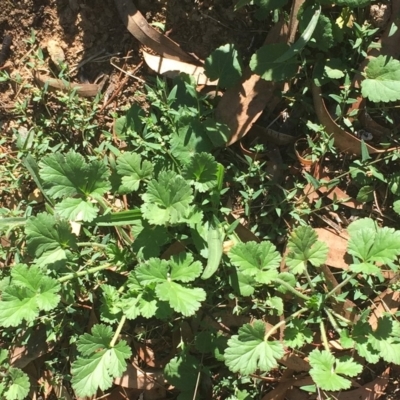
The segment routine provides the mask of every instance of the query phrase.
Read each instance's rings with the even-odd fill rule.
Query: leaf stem
[[[326,331],[325,327],[324,322],[322,319],[320,322],[320,331],[323,344],[326,351],[330,352],[329,344],[327,338]]]
[[[89,269],[77,272],[70,273],[60,278],[58,278],[58,282],[61,283],[66,282],[75,278],[94,273],[112,267],[112,264],[107,263],[96,267],[89,268]]]
[[[354,324],[353,321],[350,320],[344,317],[340,314],[331,309],[329,309],[329,312],[338,319],[339,319],[345,323],[350,326]]]
[[[311,299],[309,296],[305,295],[294,288],[288,283],[283,280],[277,278],[273,280],[280,285],[284,286],[285,288],[286,289],[296,296],[303,299],[303,300],[308,301]]]
[[[103,249],[107,248],[107,245],[102,244],[93,242],[80,242],[76,244],[80,247],[90,246],[88,247],[92,247],[105,248]]]
[[[98,203],[101,207],[103,212],[107,212],[110,208],[106,203],[104,198],[100,196],[97,196],[93,197]]]
[[[112,339],[109,346],[112,347],[114,347],[124,325],[126,320],[126,316],[124,315],[123,315],[120,321]]]
[[[127,246],[131,246],[133,242],[133,241],[125,231],[122,227],[118,226],[115,227],[117,231],[121,236],[121,237],[125,242]]]
[[[342,328],[340,328],[338,324],[333,315],[328,308],[324,307],[324,310],[326,314],[327,315],[330,322],[335,331],[340,335]]]
[[[119,292],[117,293],[123,293],[126,288],[127,284],[127,280],[117,291]]]
[[[335,292],[336,292],[343,287],[353,279],[357,276],[358,273],[356,272],[352,274],[351,274],[338,285],[335,287],[329,292],[327,294],[325,298],[326,299],[327,299],[335,294]]]
[[[308,307],[303,307],[303,308],[297,311],[285,319],[281,321],[275,325],[266,333],[264,337],[264,341],[267,341],[269,337],[275,333],[280,327],[285,325],[293,319],[298,317],[299,316],[303,313],[309,310]]]
[[[133,243],[131,239],[126,233],[123,228],[119,226],[115,226],[115,229],[117,232],[126,243],[129,246]],[[110,208],[107,204],[104,198],[103,198],[99,196],[95,198],[95,199],[101,207],[104,213],[108,212],[110,209]]]
[[[315,288],[314,284],[313,284],[310,276],[307,269],[307,265],[306,264],[304,271],[304,273],[308,282],[310,287],[311,287],[312,291],[315,292]]]

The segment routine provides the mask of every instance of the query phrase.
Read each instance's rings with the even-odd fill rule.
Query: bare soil
[[[123,75],[109,62],[115,56],[120,67],[129,72],[134,70],[137,77],[143,79],[147,74],[154,74],[145,67],[135,71],[141,59],[139,42],[127,31],[120,18],[112,0],[4,0],[0,8],[0,41],[7,35],[12,35],[11,51],[7,61],[2,68],[14,75],[20,74],[27,82],[32,82],[32,72],[25,67],[33,56],[32,46],[27,42],[34,31],[39,47],[43,50],[45,59],[48,62],[47,42],[51,39],[56,41],[65,53],[65,61],[72,72],[71,77],[73,82],[81,83],[94,82],[103,74],[111,76],[107,84],[117,86]],[[135,4],[150,24],[154,22],[156,27],[164,26],[167,35],[181,45],[183,49],[204,59],[217,47],[228,42],[235,43],[244,55],[251,55],[254,49],[261,44],[265,33],[261,24],[257,26],[250,22],[247,14],[234,13],[232,0],[201,1],[189,0],[152,1],[148,0],[139,0]],[[0,112],[6,114],[13,108],[14,102],[22,97],[17,88],[11,88],[3,84],[0,88]],[[118,99],[118,105],[129,102],[141,81],[130,78]],[[109,87],[105,84],[104,91]],[[83,67],[78,66],[83,62]]]

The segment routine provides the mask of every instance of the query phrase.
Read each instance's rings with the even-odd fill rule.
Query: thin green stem
[[[96,248],[101,248],[106,249],[107,247],[108,246],[103,244],[92,242],[80,242],[76,245],[80,247],[85,247],[87,246]]]
[[[324,310],[326,314],[327,315],[330,322],[335,331],[340,335],[342,328],[340,328],[337,322],[331,312],[326,308],[324,308]]]
[[[378,158],[374,160],[369,162],[369,165],[373,165],[378,163],[382,161],[386,161],[392,157],[392,152],[389,153],[389,154],[381,158]],[[338,180],[350,174],[350,170],[345,172],[335,177],[335,180]],[[289,190],[277,184],[276,186],[280,188],[283,192],[287,193],[291,193],[293,191],[297,190],[297,188],[295,189]],[[330,204],[315,210],[312,210],[310,214],[317,212],[317,211],[325,209],[331,207],[331,204]],[[308,193],[308,195],[312,194],[318,190],[319,189],[314,189],[314,190]],[[293,197],[298,201],[301,200],[296,196]],[[283,200],[278,204],[280,205],[287,200]],[[336,205],[337,204],[341,204],[342,201],[337,201]]]
[[[115,228],[121,236],[125,242],[128,246],[132,245],[133,241],[132,240],[122,227],[118,226],[115,227]]]
[[[110,343],[110,347],[114,347],[124,325],[126,320],[126,317],[127,316],[123,315],[120,321],[112,339]]]
[[[354,324],[352,321],[344,317],[338,313],[331,309],[329,309],[329,312],[333,315],[338,319],[339,319],[345,323],[350,326]]]
[[[322,319],[320,322],[320,331],[323,344],[326,351],[330,352],[329,345],[327,338],[326,330],[325,327],[324,322]]]
[[[313,284],[310,276],[307,269],[307,266],[305,266],[304,273],[309,284],[313,292],[315,292],[315,288],[314,284]]]
[[[345,279],[338,285],[331,290],[331,291],[327,293],[326,298],[327,299],[332,296],[339,290],[343,287],[353,279],[357,276],[358,273],[354,273],[350,275]]]
[[[123,293],[127,285],[127,281],[117,290],[118,292],[119,293]]]
[[[106,204],[106,203],[105,199],[99,196],[97,196],[95,200],[96,200],[101,207],[103,212],[105,212],[111,208]]]
[[[284,286],[285,288],[286,289],[296,296],[306,301],[309,301],[311,298],[308,296],[303,294],[294,288],[288,283],[278,278],[277,278],[273,281],[280,285]]]
[[[264,340],[267,341],[269,337],[273,335],[280,327],[285,325],[293,319],[298,317],[303,313],[309,310],[308,307],[304,307],[291,315],[285,319],[281,321],[275,325],[268,331],[264,337]]]
[[[84,270],[77,272],[70,273],[58,279],[58,282],[61,283],[66,282],[73,279],[100,271],[109,268],[113,265],[108,263],[99,266],[90,268],[86,270]]]

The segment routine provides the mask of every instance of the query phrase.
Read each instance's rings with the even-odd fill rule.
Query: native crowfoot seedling
[[[121,375],[127,366],[125,360],[131,356],[131,349],[119,336],[127,320],[134,320],[138,317],[171,319],[176,313],[185,317],[194,315],[206,298],[206,291],[194,281],[204,273],[204,278],[211,276],[217,269],[222,253],[222,240],[217,221],[212,220],[218,213],[223,170],[210,154],[196,152],[185,165],[179,165],[180,173],[170,170],[162,170],[156,176],[152,163],[135,153],[127,152],[117,157],[115,164],[116,178],[121,177],[116,193],[138,193],[141,201],[130,210],[122,212],[113,212],[106,195],[111,188],[109,167],[97,160],[85,160],[83,156],[71,150],[64,155],[59,153],[44,157],[36,167],[32,158],[28,163],[36,181],[47,198],[49,212],[42,212],[24,221],[28,253],[33,257],[32,265],[21,264],[12,266],[9,275],[1,281],[0,326],[7,329],[31,329],[42,320],[45,312],[50,318],[65,306],[60,301],[64,295],[74,303],[74,280],[80,280],[82,287],[81,292],[88,293],[95,283],[102,280],[100,318],[104,323],[95,325],[90,333],[83,334],[77,341],[78,356],[71,366],[73,388],[79,396],[93,395],[98,388],[105,390],[111,386],[113,378]],[[9,367],[6,350],[2,355],[3,369],[9,371],[3,378],[1,390],[8,399],[24,399],[29,389],[29,382],[23,371]],[[196,234],[196,243],[208,252],[208,261],[190,252],[183,252],[166,260],[158,258],[162,246],[180,237],[182,228],[190,246],[193,242],[191,231]],[[115,241],[96,237],[102,226],[115,227],[127,247],[122,250],[115,246]],[[108,283],[102,272],[112,266],[129,272],[127,277],[120,275],[116,284]],[[136,224],[135,244],[119,226]],[[77,220],[82,228],[79,235],[73,233],[69,224]],[[80,237],[93,236],[94,241],[78,241]],[[93,254],[91,249],[100,249]]]
[[[327,331],[335,331],[341,347],[355,351],[370,364],[381,359],[399,364],[400,344],[397,321],[390,315],[383,315],[373,330],[369,320],[370,309],[361,299],[368,297],[369,290],[379,291],[382,265],[398,271],[397,258],[400,252],[400,233],[390,228],[379,228],[371,219],[362,219],[350,225],[348,250],[354,261],[334,288],[320,270],[326,259],[327,246],[317,240],[316,234],[310,227],[302,226],[294,230],[289,240],[290,252],[286,259],[287,271],[280,272],[281,256],[271,242],[236,244],[225,258],[222,254],[222,244],[225,236],[234,232],[220,218],[220,196],[224,171],[212,156],[197,149],[213,147],[208,135],[218,127],[212,124],[212,119],[200,118],[190,111],[180,112],[178,106],[166,127],[171,133],[165,137],[166,163],[152,164],[152,141],[148,140],[143,154],[132,152],[119,153],[107,164],[95,158],[88,160],[73,151],[45,156],[37,165],[31,156],[24,163],[47,199],[47,209],[23,221],[26,244],[25,257],[9,270],[2,270],[0,310],[0,325],[11,338],[17,331],[30,332],[38,324],[45,324],[54,340],[59,340],[62,330],[55,334],[53,327],[63,318],[82,318],[79,303],[88,301],[98,314],[100,321],[88,334],[83,332],[84,326],[72,332],[78,350],[70,364],[73,388],[78,396],[89,396],[112,386],[113,378],[122,375],[132,351],[126,340],[120,340],[121,331],[139,317],[170,321],[196,316],[218,289],[231,285],[238,297],[237,311],[249,300],[259,308],[286,317],[267,331],[261,318],[244,326],[228,339],[220,333],[205,329],[196,333],[195,346],[203,353],[212,354],[219,366],[223,362],[231,371],[246,375],[259,371],[266,372],[277,366],[286,348],[303,350],[306,344],[320,340],[323,347],[309,353],[310,373],[317,387],[323,390],[339,390],[351,387],[350,377],[358,375],[363,367],[353,359],[331,351]],[[8,400],[23,399],[29,391],[29,382],[24,372],[10,365],[7,352],[1,352],[1,392]],[[193,375],[201,368],[199,360],[185,350],[170,361],[165,370],[166,377],[180,387],[185,380],[191,385],[181,387],[184,393],[192,394],[196,384],[180,372],[190,364]],[[141,130],[128,131],[134,122],[126,118],[120,121],[120,135],[147,135],[145,120],[149,116],[143,116]],[[160,258],[164,248],[176,240],[182,241],[186,250],[167,259]],[[116,196],[126,193],[129,209],[121,212],[115,210],[109,196],[110,191]],[[344,308],[336,308],[348,298],[359,308],[357,319],[349,319]],[[78,234],[72,232],[70,222],[78,222],[81,228]],[[285,326],[283,342],[276,338],[277,330]],[[111,267],[114,271],[113,278],[106,272]],[[189,128],[183,125],[188,119],[192,123]],[[188,138],[189,150],[183,146]],[[70,315],[64,316],[66,306]]]
[[[286,318],[267,330],[263,321],[258,320],[239,329],[239,333],[230,339],[225,354],[225,362],[232,371],[247,374],[253,373],[257,370],[265,372],[277,366],[280,358],[284,355],[285,347],[300,349],[306,344],[315,340],[315,331],[318,330],[322,341],[323,349],[316,349],[309,353],[310,374],[318,388],[328,391],[336,391],[350,388],[352,382],[347,378],[357,376],[362,370],[362,365],[349,356],[343,356],[333,351],[327,336],[327,330],[333,329],[344,350],[350,349],[356,352],[369,363],[375,363],[382,359],[387,362],[400,363],[400,345],[399,324],[393,315],[385,314],[378,318],[376,328],[371,327],[370,319],[371,310],[369,304],[362,303],[356,311],[357,317],[351,320],[344,316],[349,304],[343,305],[346,299],[356,301],[357,297],[371,289],[379,292],[377,288],[383,280],[382,266],[387,266],[394,271],[398,271],[397,257],[400,253],[400,231],[385,227],[380,229],[373,220],[366,218],[353,222],[348,229],[349,233],[348,252],[353,257],[353,262],[343,276],[343,280],[333,288],[319,269],[326,259],[328,249],[326,244],[318,241],[316,233],[309,226],[302,226],[294,230],[290,237],[288,245],[290,251],[286,259],[287,272],[279,272],[281,257],[270,242],[237,244],[229,253],[229,258],[236,271],[241,292],[245,295],[252,294],[257,286],[268,285],[275,288],[276,292],[294,295],[294,301]],[[281,297],[271,295],[269,302],[282,314],[285,307]],[[285,325],[283,343],[276,338],[276,332]],[[335,304],[343,304],[341,311],[337,311]]]

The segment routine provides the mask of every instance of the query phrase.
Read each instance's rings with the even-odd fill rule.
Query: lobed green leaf
[[[317,240],[317,234],[310,226],[300,226],[293,231],[289,239],[288,246],[290,251],[287,257],[287,264],[294,274],[301,274],[305,269],[308,262],[317,267],[324,263],[327,257],[328,249],[326,244]]]
[[[21,370],[17,368],[8,368],[8,377],[9,383],[7,390],[5,392],[5,398],[8,400],[24,400],[28,395],[30,388],[30,383],[29,378],[27,374]]]
[[[173,224],[184,222],[192,208],[191,203],[193,199],[192,190],[186,181],[180,176],[173,171],[164,171],[159,174],[158,179],[149,182],[146,193],[141,196],[144,202],[141,208],[144,217],[152,224],[158,225]]]
[[[23,320],[31,322],[38,316],[40,311],[49,311],[57,306],[60,300],[60,296],[58,293],[60,290],[60,284],[55,280],[43,274],[39,267],[33,265],[29,268],[25,265],[15,265],[11,272],[11,282],[3,291],[0,303],[0,325],[6,327],[19,325]]]
[[[45,213],[41,213],[33,217],[29,218],[25,227],[25,231],[27,236],[28,250],[30,253],[38,258],[38,263],[44,265],[58,261],[67,258],[67,249],[77,249],[77,244],[76,237],[72,234],[70,224],[65,220],[58,220],[52,215]]]
[[[387,102],[400,100],[400,62],[388,56],[381,55],[371,59],[368,64],[366,70],[366,78],[361,83],[361,90],[363,96],[374,102]]]
[[[349,389],[351,385],[351,381],[341,375],[353,377],[358,375],[362,370],[362,366],[354,361],[352,358],[341,358],[337,359],[329,352],[325,350],[320,351],[316,349],[309,354],[309,360],[311,367],[310,374],[317,386],[324,390],[331,391],[337,391],[345,389]]]
[[[228,341],[228,348],[224,351],[225,363],[232,372],[239,372],[246,375],[254,373],[258,368],[263,372],[267,372],[274,368],[278,365],[277,361],[284,356],[284,348],[281,342],[265,340],[265,325],[263,321],[256,320],[253,324],[246,324],[239,329],[239,334],[231,337]]]
[[[194,186],[197,191],[201,192],[206,192],[212,189],[217,186],[217,181],[218,165],[213,156],[209,154],[205,153],[196,153],[189,162],[184,168],[182,172],[182,176]]]
[[[124,152],[117,160],[117,171],[119,175],[122,175],[122,187],[119,189],[124,192],[128,192],[137,191],[141,182],[146,181],[152,177],[153,171],[153,164],[150,162],[142,159],[138,154],[130,152]]]
[[[225,44],[213,51],[205,61],[205,73],[210,80],[219,80],[218,85],[225,88],[233,87],[240,79],[242,74],[242,64],[237,50],[233,44]]]
[[[94,395],[98,389],[105,390],[111,387],[113,379],[122,375],[126,367],[125,359],[129,358],[132,354],[130,349],[124,340],[119,341],[114,347],[109,347],[113,334],[111,327],[103,325],[95,325],[92,329],[92,334],[84,334],[78,340],[78,350],[84,355],[78,357],[73,363],[71,368],[72,376],[72,385],[77,395],[81,397],[90,396]]]
[[[206,292],[201,288],[187,288],[175,282],[169,281],[156,286],[156,295],[162,300],[168,302],[171,307],[177,312],[181,313],[185,316],[189,316],[194,315],[196,311],[200,308],[201,304],[206,298]]]
[[[278,268],[280,264],[281,258],[274,245],[270,242],[266,241],[259,243],[251,241],[246,243],[239,243],[231,249],[228,255],[233,265],[237,267],[242,274],[252,276],[257,281],[261,283],[268,284],[279,275]]]

